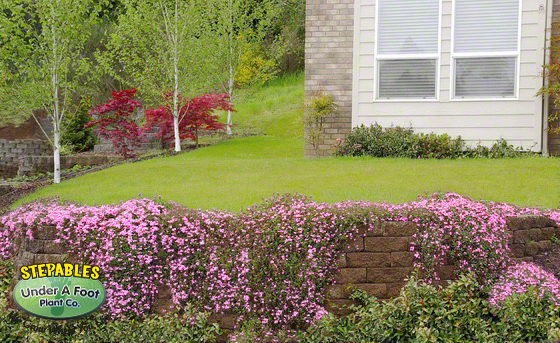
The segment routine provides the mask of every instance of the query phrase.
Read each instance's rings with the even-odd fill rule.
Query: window
[[[439,51],[440,13],[440,0],[378,0],[376,57],[377,81],[376,98],[381,100],[402,99],[437,99],[437,90]]]
[[[453,86],[454,91],[453,98],[457,99],[512,98],[517,98],[517,82],[519,51],[519,22],[520,0],[455,0],[454,11],[454,41],[452,49],[452,61],[454,73]]]

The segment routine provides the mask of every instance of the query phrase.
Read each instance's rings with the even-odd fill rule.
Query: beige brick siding
[[[549,133],[548,138],[548,143],[549,155],[560,156],[560,134],[553,134]],[[553,8],[552,23],[556,26],[560,26],[560,0],[553,0]],[[555,99],[551,98],[549,104],[549,113],[560,112],[560,108],[554,106],[554,100]],[[553,30],[552,34],[557,37],[560,36],[560,29],[557,28]],[[560,41],[555,41],[554,47],[558,49]],[[555,127],[556,126],[560,125],[560,123],[555,123]]]
[[[305,151],[305,157],[329,156],[332,152],[332,147],[337,138],[341,138],[351,131],[352,113],[352,74],[353,68],[352,63],[354,0],[307,0],[307,6],[305,56],[305,87],[306,99],[310,98],[315,91],[322,90],[327,94],[332,95],[338,106],[338,113],[325,121],[323,133],[319,143],[318,152],[314,149],[312,144],[306,138]]]

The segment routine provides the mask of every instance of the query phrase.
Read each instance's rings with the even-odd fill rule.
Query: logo
[[[104,303],[106,296],[105,288],[99,280],[100,269],[96,266],[65,263],[47,263],[20,267],[22,280],[18,282],[13,291],[13,297],[17,305],[23,310],[35,316],[48,319],[63,320],[81,317],[89,314],[100,308]]]

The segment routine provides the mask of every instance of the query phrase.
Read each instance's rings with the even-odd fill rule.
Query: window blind
[[[509,51],[517,51],[518,47],[519,0],[455,0],[455,26],[454,53],[486,52]]]
[[[480,58],[459,58],[455,60],[455,73],[456,77],[455,84],[455,96],[460,98],[479,97],[515,97],[516,73],[516,57],[484,57]]]
[[[436,59],[407,59],[403,60],[379,60],[379,90],[378,99],[404,99],[408,98],[427,99],[436,99]]]
[[[378,0],[378,4],[379,8],[378,13],[378,54],[407,54],[438,53],[439,7],[439,0]]]

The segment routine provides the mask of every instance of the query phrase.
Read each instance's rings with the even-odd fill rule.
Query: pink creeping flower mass
[[[419,228],[411,248],[418,267],[432,280],[438,278],[438,266],[452,262],[458,271],[473,273],[479,279],[491,283],[497,281],[491,300],[497,305],[512,292],[519,292],[536,283],[558,298],[558,282],[535,266],[522,264],[522,268],[511,269],[506,222],[509,217],[527,214],[545,215],[560,223],[560,212],[515,207],[504,203],[480,202],[449,192],[401,205],[375,204],[366,202],[318,203],[299,195],[278,195],[235,215],[227,212],[186,209],[174,203],[164,203],[148,199],[135,199],[117,204],[91,207],[50,200],[28,204],[0,218],[0,256],[7,260],[17,253],[17,241],[23,237],[32,237],[47,226],[55,227],[59,239],[84,262],[99,265],[107,292],[106,312],[116,318],[137,317],[150,313],[159,292],[166,287],[170,290],[175,304],[180,307],[188,306],[217,313],[237,313],[243,318],[257,320],[271,327],[286,328],[310,324],[324,316],[325,287],[334,283],[340,249],[364,230],[372,230],[382,221],[414,222]]]

